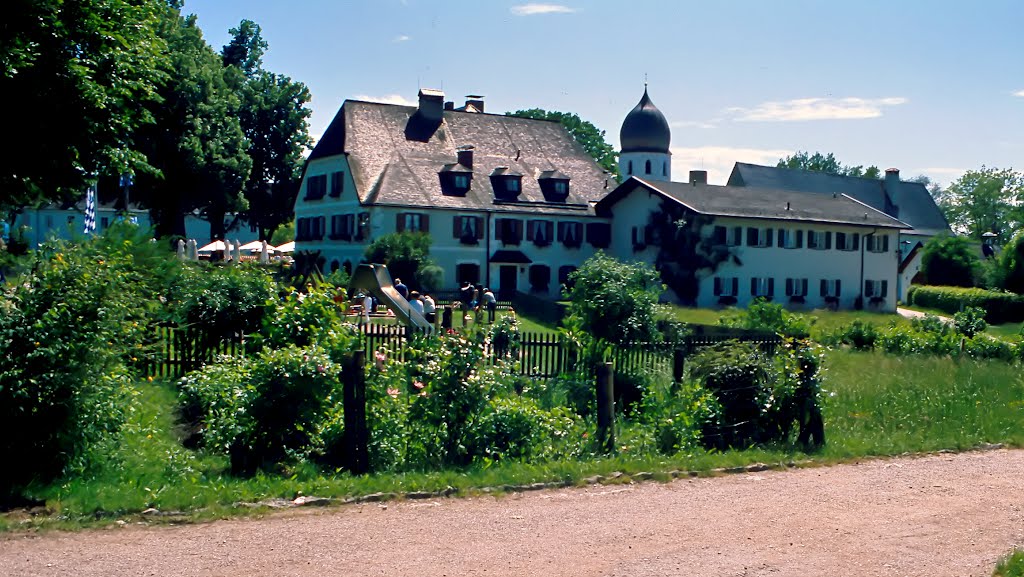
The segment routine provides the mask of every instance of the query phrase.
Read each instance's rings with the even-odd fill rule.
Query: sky
[[[650,97],[670,122],[673,180],[686,181],[690,170],[708,170],[711,184],[724,184],[735,161],[772,165],[796,151],[833,153],[842,164],[899,168],[904,179],[923,174],[946,186],[964,173],[984,166],[1024,170],[1024,3],[1019,0],[879,0],[559,1],[539,3],[495,0],[458,1],[424,0],[186,0],[183,12],[195,14],[207,41],[218,50],[231,39],[228,31],[245,18],[258,23],[269,46],[263,68],[306,84],[312,92],[310,134],[318,139],[347,98],[415,105],[419,87],[440,89],[460,107],[469,94],[485,95],[485,111],[495,113],[534,108],[575,113],[596,125],[617,150],[622,120],[641,98],[646,80]]]

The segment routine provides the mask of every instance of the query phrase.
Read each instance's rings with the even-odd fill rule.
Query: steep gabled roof
[[[846,195],[828,195],[795,191],[738,186],[725,186],[671,182],[657,182],[631,177],[598,203],[596,209],[599,215],[610,216],[613,205],[637,188],[642,188],[678,203],[696,213],[705,215],[821,223],[899,229],[907,228],[907,224]]]
[[[899,190],[886,190],[886,180],[845,176],[813,171],[773,167],[736,162],[728,181],[729,186],[769,188],[831,195],[835,193],[846,194],[876,209],[897,217],[917,233],[932,235],[950,231],[948,223],[925,186],[918,182],[898,181]]]
[[[500,210],[555,213],[594,213],[588,202],[606,194],[615,183],[558,122],[491,114],[444,110],[442,124],[426,139],[407,138],[407,129],[417,107],[347,100],[310,156],[310,160],[341,154],[347,155],[359,200],[364,204],[479,210]],[[470,189],[464,196],[442,194],[438,172],[458,162],[457,148],[465,145],[473,146],[473,176]],[[522,174],[522,190],[516,202],[496,202],[489,175],[498,167],[508,167],[509,171]],[[537,180],[545,171],[560,171],[570,178],[570,193],[565,203],[546,202]]]

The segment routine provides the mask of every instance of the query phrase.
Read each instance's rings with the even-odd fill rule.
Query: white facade
[[[633,176],[653,181],[670,181],[672,176],[671,157],[670,153],[650,152],[621,152],[619,158],[619,167],[623,181]]]

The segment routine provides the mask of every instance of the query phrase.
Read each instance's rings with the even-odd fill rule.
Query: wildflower
[[[414,381],[412,386],[418,390],[420,390],[424,388],[424,384],[420,381]]]
[[[393,398],[397,399],[397,398],[399,394],[399,390],[396,388],[388,387],[387,390],[387,394],[389,395]]]
[[[385,365],[384,365],[386,358],[386,354],[378,350],[375,354],[375,365],[378,370],[383,370]]]

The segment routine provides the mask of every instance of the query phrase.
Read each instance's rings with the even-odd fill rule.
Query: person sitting
[[[423,293],[422,298],[424,318],[433,326],[436,326],[436,304],[435,302],[429,293]]]
[[[417,312],[422,316],[424,315],[424,307],[423,303],[420,299],[420,293],[417,291],[412,291],[409,295],[409,299],[410,309]]]

